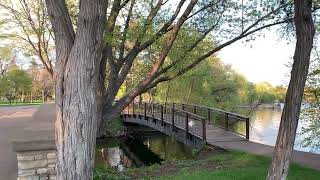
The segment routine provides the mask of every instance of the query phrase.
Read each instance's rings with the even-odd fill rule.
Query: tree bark
[[[296,30],[296,37],[297,39],[293,65],[291,73],[291,77],[286,97],[285,107],[284,108],[281,119],[278,135],[271,166],[270,166],[267,178],[269,180],[282,180],[286,179],[288,172],[291,157],[294,145],[297,127],[301,108],[301,104],[303,96],[305,83],[307,77],[310,59],[310,55],[313,44],[313,39],[315,30],[312,18],[312,0],[295,0],[295,16],[294,18]]]
[[[107,4],[106,0],[81,0],[80,7],[80,11],[77,26],[77,34],[74,33],[69,15],[64,0],[46,0],[48,11],[51,19],[56,39],[57,63],[56,76],[56,110],[57,118],[55,124],[55,133],[58,157],[57,162],[57,180],[89,180],[93,178],[93,174],[97,127],[98,119],[100,110],[97,106],[97,87],[100,61],[102,56],[103,42],[103,31],[106,18],[106,10]]]

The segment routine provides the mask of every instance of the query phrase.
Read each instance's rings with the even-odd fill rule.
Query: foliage
[[[96,167],[94,171],[94,175],[93,179],[96,180],[125,180],[130,179],[130,178],[123,176],[120,177],[114,174],[114,170],[113,172],[111,169],[104,167]]]
[[[43,67],[47,70],[52,78],[53,74],[54,62],[54,46],[53,40],[54,40],[52,31],[44,0],[26,0],[22,1],[8,0],[2,0],[0,3],[1,17],[2,22],[3,20],[3,25],[1,29],[2,34],[1,39],[5,40],[6,44],[10,45],[13,48],[21,53],[33,63]]]
[[[167,99],[173,102],[177,102],[193,104],[200,104],[213,107],[217,107],[225,109],[229,109],[237,105],[239,105],[240,101],[239,94],[241,90],[246,83],[247,82],[243,76],[233,70],[229,65],[225,65],[217,58],[210,58],[209,60],[202,63],[196,68],[187,73],[187,74],[165,84],[159,85],[156,89],[156,97],[157,101],[165,101]]]
[[[54,83],[47,71],[46,72],[45,68],[40,68],[36,66],[33,66],[27,70],[28,74],[32,77],[32,87],[31,92],[30,92],[33,99],[42,99],[43,102],[47,102],[50,99],[54,99]]]
[[[305,106],[302,110],[301,115],[302,123],[305,124],[302,128],[302,133],[305,137],[302,141],[303,146],[311,147],[313,149],[320,149],[320,143],[319,139],[320,135],[320,59],[318,47],[317,43],[313,51],[313,58],[311,62],[308,77],[306,84],[304,98],[305,102]]]
[[[219,108],[227,110],[231,110],[236,107],[244,104],[265,103],[284,102],[286,90],[283,86],[277,86],[275,87],[266,82],[255,84],[248,82],[244,77],[244,76],[233,70],[231,66],[223,64],[218,58],[209,58],[207,61],[203,62],[198,66],[184,75],[176,79],[166,83],[161,84],[155,88],[149,96],[156,96],[150,99],[163,102],[168,101],[193,104],[199,104],[211,107]]]
[[[3,76],[8,70],[10,66],[10,61],[12,58],[12,49],[9,47],[0,47],[0,76]]]
[[[262,103],[272,103],[276,101],[284,102],[286,91],[286,90],[284,87],[280,86],[273,87],[270,83],[266,82],[261,82],[256,85],[256,89],[258,98]]]
[[[3,75],[0,80],[0,93],[1,95],[6,97],[10,101],[14,99],[12,98],[17,98],[17,96],[21,95],[27,91],[28,91],[31,89],[31,85],[32,81],[29,75],[24,71],[17,68],[13,68]]]
[[[106,133],[107,134],[111,136],[112,137],[118,136],[122,134],[124,130],[124,127],[122,123],[122,118],[121,120],[120,116],[116,116],[111,119],[111,120],[107,122],[108,124],[107,128],[105,129]]]

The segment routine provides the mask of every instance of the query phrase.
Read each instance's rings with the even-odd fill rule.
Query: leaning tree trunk
[[[81,0],[76,35],[74,33],[69,15],[64,0],[46,0],[48,10],[53,27],[56,39],[56,43],[57,61],[55,74],[56,82],[56,110],[57,118],[55,122],[55,134],[58,158],[57,161],[57,180],[90,180],[93,176],[97,126],[100,110],[97,106],[97,86],[98,82],[99,66],[102,54],[103,34],[107,5],[105,0]]]
[[[275,147],[271,166],[270,166],[267,178],[269,180],[282,180],[286,179],[288,172],[291,157],[293,149],[300,112],[302,99],[303,98],[304,88],[308,72],[311,51],[313,46],[314,26],[312,18],[312,0],[295,0],[295,16],[294,18],[296,30],[296,37],[297,39],[293,65],[291,73],[291,77],[286,97],[285,106],[282,115],[276,145]]]

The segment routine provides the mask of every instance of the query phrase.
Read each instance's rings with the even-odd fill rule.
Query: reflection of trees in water
[[[157,134],[150,137],[146,137],[141,134],[135,138],[129,137],[131,138],[120,139],[120,141],[116,139],[107,140],[102,143],[97,145],[96,156],[96,166],[105,166],[109,167],[114,168],[121,171],[123,168],[132,167],[140,167],[146,165],[151,165],[155,163],[159,163],[164,160],[176,160],[187,159],[192,158],[192,152],[190,148],[181,143],[180,143],[173,138],[162,134]],[[114,143],[115,140],[118,143]]]
[[[110,148],[104,148],[97,150],[97,156],[96,161],[98,161],[98,164],[106,167],[110,167],[117,170],[122,171],[125,166],[125,168],[132,167],[133,165],[132,160],[124,153],[120,147],[114,147]]]
[[[180,143],[173,138],[172,137],[164,136],[165,137],[150,138],[149,140],[149,138],[144,141],[146,143],[144,144],[149,144],[149,148],[155,153],[159,155],[162,159],[167,160],[187,159],[192,157],[192,154],[191,149]]]

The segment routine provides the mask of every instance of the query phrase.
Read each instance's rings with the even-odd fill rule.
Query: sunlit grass
[[[114,179],[150,179],[173,180],[265,180],[269,166],[272,158],[235,151],[229,151],[227,152],[215,155],[209,155],[206,159],[198,160],[187,160],[171,162],[169,164],[171,165],[165,164],[161,165],[157,164],[156,165],[139,168],[128,168],[124,174],[119,174],[109,169],[101,167],[97,168],[96,173],[97,180]],[[317,180],[320,176],[320,171],[304,167],[295,163],[292,163],[289,171],[288,180]],[[166,169],[171,169],[170,171],[166,171]],[[175,172],[171,170],[175,168]],[[130,177],[134,175],[134,178]]]
[[[232,152],[215,156],[209,157],[208,159],[217,161],[223,164],[223,168],[216,170],[207,170],[199,171],[181,170],[177,174],[168,176],[161,177],[160,179],[177,180],[204,180],[208,179],[227,180],[263,180],[266,178],[268,169],[271,162],[271,158],[250,154],[242,152],[232,151]],[[298,164],[292,163],[289,171],[288,180],[315,180],[319,179],[320,175],[320,171],[304,167]]]
[[[36,100],[31,103],[30,101],[28,101],[24,102],[20,101],[17,102],[13,101],[11,103],[8,101],[0,101],[0,107],[3,106],[21,106],[34,105],[38,105],[42,104],[42,101],[40,100]]]

